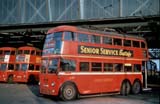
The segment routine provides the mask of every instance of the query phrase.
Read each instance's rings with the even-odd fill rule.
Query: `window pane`
[[[5,56],[6,55],[10,55],[10,51],[4,51]]]
[[[108,37],[103,37],[103,42],[104,44],[108,44],[112,45],[112,38]]]
[[[14,70],[14,65],[13,64],[9,64],[8,66],[8,70]]]
[[[141,65],[139,64],[134,64],[134,72],[140,72],[141,70]]]
[[[139,41],[133,41],[133,47],[140,47]]]
[[[141,48],[145,48],[145,43],[143,42],[141,42]]]
[[[91,42],[94,43],[100,43],[100,36],[92,35],[91,36]]]
[[[89,40],[88,35],[84,34],[78,34],[78,41],[81,42],[89,42]]]
[[[24,50],[24,54],[30,54],[30,51],[28,50]]]
[[[131,40],[124,40],[124,46],[131,46]]]
[[[36,65],[36,70],[39,70],[40,68],[40,66],[38,65]]]
[[[22,50],[20,50],[19,49],[18,54],[22,54]]]
[[[34,70],[34,65],[33,64],[29,64],[29,70]]]
[[[15,51],[11,51],[11,55],[15,55]]]
[[[132,66],[124,66],[125,71],[130,72],[132,72]]]
[[[123,65],[121,64],[114,64],[114,68],[116,72],[117,71],[120,72],[118,71],[123,71]]]
[[[73,41],[75,40],[75,34],[72,32],[65,32],[64,39],[64,40],[68,40]]]
[[[22,68],[21,66],[22,71],[26,71],[28,67],[28,65],[26,64],[22,64]]]
[[[113,71],[113,64],[109,63],[104,63],[104,71]]]
[[[92,63],[92,71],[101,71],[102,66],[101,63]]]
[[[117,38],[115,38],[113,39],[114,45],[122,45],[122,40]]]
[[[31,55],[35,55],[35,50],[32,50],[31,53]]]
[[[80,71],[89,71],[89,62],[80,62]]]
[[[76,67],[76,62],[72,60],[62,59],[60,63],[61,72],[62,71],[75,71]]]
[[[0,55],[4,53],[2,52],[4,51],[0,50]]]

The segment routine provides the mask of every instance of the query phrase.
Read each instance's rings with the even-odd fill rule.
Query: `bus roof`
[[[12,47],[0,47],[0,50],[16,50],[16,48]]]
[[[19,50],[41,50],[32,46],[22,46],[17,49]]]
[[[58,26],[54,28],[49,29],[47,33],[48,34],[55,32],[61,31],[65,31],[80,32],[88,32],[92,34],[94,33],[99,34],[107,35],[108,36],[112,36],[110,35],[114,36],[121,37],[123,38],[124,37],[129,38],[133,38],[137,39],[146,40],[142,37],[133,35],[124,33],[125,34],[121,34],[117,32],[113,32],[103,31],[97,30],[93,29],[95,30],[92,29],[84,28],[73,26],[64,25],[62,26]]]

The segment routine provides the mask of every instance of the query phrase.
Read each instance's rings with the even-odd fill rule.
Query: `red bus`
[[[14,82],[19,82],[30,83],[34,83],[39,81],[39,75],[41,63],[41,50],[34,47],[28,46],[22,46],[24,47],[19,47],[18,50],[16,57],[16,67],[14,73]]]
[[[49,30],[46,37],[43,50],[42,59],[42,67],[40,77],[40,94],[59,96],[64,100],[70,100],[75,99],[78,95],[83,96],[83,95],[98,94],[102,94],[116,92],[121,94],[126,95],[132,92],[132,93],[136,94],[140,92],[143,86],[143,79],[142,72],[143,64],[148,58],[147,45],[145,41],[142,37],[133,36],[129,35],[110,32],[105,32],[93,30],[85,29],[77,27],[71,26],[59,26]]]
[[[1,82],[5,82],[12,83],[13,81],[13,76],[15,63],[16,55],[16,48],[10,47],[1,47],[0,50],[0,80]]]

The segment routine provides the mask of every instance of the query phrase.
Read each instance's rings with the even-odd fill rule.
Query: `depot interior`
[[[123,0],[117,0],[119,6],[118,8],[114,6],[116,5],[115,0],[110,0],[107,2],[104,0],[99,1],[95,0],[89,1],[91,0],[85,0],[87,1],[82,0],[78,1],[75,0],[71,1],[64,0],[64,2],[57,0],[54,1],[46,0],[47,2],[36,0],[34,3],[30,1],[16,1],[2,0],[1,3],[2,4],[0,12],[1,16],[0,17],[0,47],[10,46],[11,47],[18,47],[27,45],[36,47],[40,49],[43,49],[44,40],[48,29],[58,26],[63,25],[68,25],[77,26],[89,29],[104,31],[115,31],[122,34],[129,34],[144,37],[147,42],[149,50],[150,60],[148,63],[149,70],[151,71],[150,75],[154,77],[159,76],[160,72],[160,15],[160,11],[156,11],[160,8],[153,5],[160,4],[158,0],[153,1],[151,0],[145,0],[142,3],[141,0],[135,0],[139,3],[132,3],[136,7],[131,11],[130,15],[123,16],[125,12],[129,13],[130,11],[124,10],[124,7],[133,8],[129,0],[126,4]],[[32,14],[28,14],[33,20],[32,22],[28,23],[26,18],[26,23],[24,22],[22,23],[16,22],[20,19],[15,18],[15,24],[10,22],[10,18],[13,19],[16,17],[16,11],[23,17],[19,20],[25,20],[24,16],[27,16],[27,9],[34,12]],[[49,19],[43,22],[39,21],[37,23],[36,18],[41,18],[45,17],[41,9],[47,9],[49,14]],[[54,21],[54,16],[58,15],[58,14],[54,14],[50,15],[52,13],[51,10],[54,10],[55,13],[59,11],[59,17]],[[76,17],[69,17],[69,15],[73,15],[75,13],[74,8],[77,8],[78,12],[77,17]],[[114,12],[120,14],[113,17],[111,17]],[[51,4],[56,4],[60,7],[52,7]],[[107,13],[101,17],[101,12]],[[6,13],[7,18],[1,15]],[[87,6],[91,8],[87,10]],[[76,7],[72,4],[77,4]],[[21,7],[21,10],[16,9]],[[96,10],[93,13],[92,9]],[[99,14],[95,15],[95,13],[96,12]],[[150,12],[154,13],[155,14],[150,14]],[[10,5],[7,5],[10,1]],[[119,11],[116,11],[119,7]],[[100,16],[95,18],[94,16]],[[63,20],[57,20],[61,18]],[[8,21],[5,24],[5,20]],[[25,5],[24,7],[21,5]],[[75,19],[71,19],[73,18],[77,18]],[[149,14],[142,14],[145,13]],[[148,10],[149,12],[146,12]]]

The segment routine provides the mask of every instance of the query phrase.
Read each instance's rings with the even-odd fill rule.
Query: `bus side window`
[[[73,41],[75,40],[75,33],[71,32],[64,32],[65,36],[64,34],[64,40]]]
[[[35,55],[35,50],[32,50],[31,53],[31,55]]]
[[[104,63],[104,71],[109,71],[109,72],[113,71],[113,64],[111,63]]]
[[[114,45],[118,45],[121,46],[122,44],[122,39],[114,38],[113,41]]]
[[[30,50],[24,50],[24,54],[30,54]]]
[[[91,43],[100,43],[100,36],[92,35],[91,36]]]
[[[129,65],[124,65],[124,70],[127,72],[132,72],[132,65],[131,64]]]
[[[141,48],[145,48],[146,47],[144,42],[141,42]]]
[[[13,64],[9,64],[8,66],[8,70],[14,70],[14,65]]]
[[[34,70],[34,65],[33,64],[29,64],[29,70]]]
[[[108,37],[103,37],[103,43],[106,44],[112,45],[112,38]]]
[[[11,51],[11,55],[15,55],[15,51]]]
[[[89,62],[80,62],[80,66],[79,64],[80,68],[80,71],[89,71]]]
[[[36,65],[36,69],[37,71],[40,70],[40,66],[38,65]]]
[[[87,34],[78,34],[78,41],[81,42],[89,42],[89,38]]]
[[[95,63],[94,61],[91,65],[92,67],[92,71],[102,71],[102,64],[100,63]]]
[[[141,65],[139,64],[134,64],[134,72],[140,72],[141,70]]]
[[[139,41],[133,41],[133,47],[135,47],[139,48],[140,46]]]
[[[60,63],[60,67],[61,71],[75,71],[76,67],[76,62],[74,60],[70,60],[62,59]]]
[[[1,51],[0,49],[0,55],[4,54],[3,53],[2,49]]]
[[[122,64],[116,63],[118,64],[114,64],[114,68],[116,72],[119,72],[123,71],[123,64]]]
[[[124,40],[124,46],[131,46],[131,40]]]

